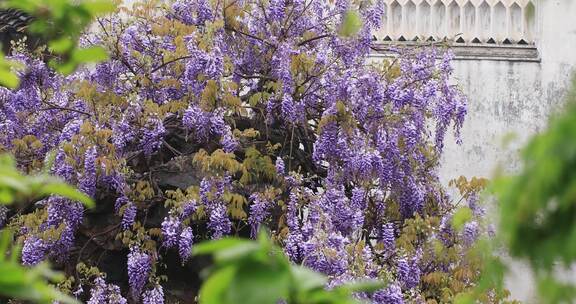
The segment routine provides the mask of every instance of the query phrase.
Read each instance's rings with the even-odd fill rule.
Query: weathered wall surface
[[[537,4],[537,31],[536,44],[541,57],[541,62],[520,62],[473,60],[458,60],[454,63],[455,69],[455,76],[469,98],[469,112],[462,133],[463,144],[459,146],[451,142],[447,144],[440,173],[443,182],[461,175],[491,177],[497,166],[510,171],[518,167],[518,150],[529,137],[545,127],[549,115],[560,110],[562,99],[569,87],[576,64],[576,0],[540,0]],[[515,298],[531,303],[536,303],[532,278],[527,268],[518,262],[508,266],[513,270],[507,280],[507,284]],[[512,133],[515,139],[505,147],[502,142]],[[568,277],[576,278],[576,272],[572,272]]]
[[[454,63],[456,79],[469,98],[469,112],[462,133],[463,144],[459,146],[451,142],[447,145],[440,174],[444,181],[460,175],[490,177],[496,165],[500,164],[507,169],[514,169],[517,165],[516,151],[529,137],[545,126],[549,115],[558,109],[567,90],[576,64],[576,0],[540,0],[537,6],[537,17],[538,33],[536,44],[541,57],[541,62],[523,62],[476,60],[456,60]],[[505,148],[502,143],[509,134],[515,134],[515,139]]]

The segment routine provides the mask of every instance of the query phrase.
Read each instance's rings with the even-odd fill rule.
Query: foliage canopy
[[[293,285],[295,276],[308,276],[319,298],[333,295],[317,289],[320,278],[294,265],[303,265],[328,276],[326,287],[348,295],[347,283],[372,279],[389,283],[375,292],[358,292],[356,296],[372,303],[449,302],[473,288],[480,278],[483,262],[473,251],[475,239],[487,229],[481,219],[484,212],[475,195],[485,183],[479,179],[454,181],[462,194],[461,202],[453,203],[438,181],[437,170],[446,132],[453,128],[457,136],[466,112],[466,100],[451,82],[450,54],[435,50],[398,50],[397,58],[368,64],[372,31],[380,26],[384,4],[347,1],[194,1],[144,1],[97,20],[97,29],[78,38],[82,47],[103,47],[110,58],[92,67],[82,68],[66,76],[52,69],[33,53],[18,49],[10,58],[26,67],[19,72],[20,87],[0,91],[0,148],[16,156],[17,165],[24,173],[34,173],[46,168],[97,201],[95,208],[87,209],[73,200],[52,196],[8,213],[7,227],[21,227],[17,241],[22,243],[22,264],[33,265],[49,259],[64,270],[68,278],[60,289],[90,303],[157,303],[193,300],[200,285],[199,270],[210,262],[192,255],[194,243],[230,235],[256,238],[261,224],[269,227],[272,240],[284,250],[293,265],[279,255],[266,262],[258,260],[271,244],[241,241],[232,253],[236,266],[220,264],[227,251],[215,254],[216,271],[200,291],[201,298],[215,277],[233,282],[234,275],[245,275],[238,267],[261,269],[259,263],[284,269],[275,277],[278,300],[296,301],[287,290],[305,287]],[[68,72],[76,65],[76,48],[58,40],[50,44],[51,51],[73,62],[59,71]],[[506,295],[487,288],[478,298],[485,302],[499,301]],[[224,240],[208,245],[198,245],[200,251],[229,242]],[[216,294],[246,291],[243,285]]]

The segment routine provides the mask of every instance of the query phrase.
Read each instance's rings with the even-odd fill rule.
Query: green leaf
[[[49,66],[55,69],[59,72],[65,75],[67,75],[71,73],[75,70],[78,65],[75,61],[71,60],[67,62],[61,63],[56,60],[53,59],[49,61]]]
[[[93,207],[94,203],[92,199],[88,196],[65,183],[61,182],[52,182],[43,185],[38,191],[38,195],[59,195],[67,198],[73,200],[78,201],[82,203],[88,207]]]
[[[54,163],[57,154],[57,150],[58,149],[54,148],[48,152],[45,157],[43,163],[42,169],[42,173],[47,174],[49,173]]]
[[[247,240],[232,238],[224,238],[219,240],[203,242],[193,247],[193,255],[202,255],[215,253],[215,252],[226,249],[241,245],[249,244],[252,241]]]
[[[20,193],[26,194],[29,192],[29,188],[22,176],[18,176],[17,174],[9,174],[3,171],[1,175],[0,173],[0,187],[6,187],[15,191],[22,192]],[[15,168],[14,171],[16,170]]]
[[[251,254],[259,251],[261,248],[260,244],[253,242],[245,242],[247,243],[238,244],[235,246],[220,250],[214,253],[214,258],[216,262],[220,263],[224,262],[237,260],[248,257]]]
[[[37,273],[43,277],[48,279],[54,282],[59,282],[64,280],[65,278],[64,274],[60,272],[55,271],[50,268],[47,262],[44,262],[37,265],[34,270],[38,272]]]
[[[323,275],[303,266],[299,265],[291,266],[291,270],[294,282],[297,289],[302,291],[306,291],[319,288],[323,288],[327,282],[327,278]]]
[[[99,0],[101,1],[86,1],[82,3],[82,7],[83,7],[90,12],[90,14],[95,16],[108,13],[113,12],[116,8],[115,4],[111,1],[105,1]]]
[[[362,281],[354,282],[342,285],[336,288],[338,290],[342,290],[346,292],[346,293],[365,292],[374,292],[380,289],[381,289],[385,288],[387,284],[385,282],[381,281],[369,280],[364,280],[366,281]]]
[[[41,35],[49,30],[49,26],[48,25],[47,20],[39,19],[31,23],[28,28],[29,28],[30,32],[39,34],[40,35]]]
[[[13,246],[12,245],[11,252],[9,257],[9,261],[11,261],[12,263],[16,263],[19,264],[19,259],[21,251],[22,244],[18,242]]]
[[[4,261],[5,259],[6,253],[11,242],[12,242],[12,238],[13,236],[11,231],[7,229],[4,229],[0,231],[0,263]]]
[[[78,49],[73,52],[72,57],[73,60],[78,63],[99,62],[108,59],[108,55],[105,50],[101,47],[96,46],[94,47],[86,48],[82,49]]]
[[[454,303],[457,304],[471,304],[475,303],[473,295],[469,292],[464,292],[466,293],[460,293],[455,296]]]
[[[356,304],[359,302],[354,301],[348,296],[338,293],[333,290],[330,291],[318,289],[311,293],[309,293],[305,299],[301,299],[302,302],[313,304]]]
[[[78,301],[68,296],[63,294],[53,287],[47,284],[43,276],[47,274],[52,278],[61,277],[64,275],[53,273],[45,263],[39,265],[32,268],[24,268],[16,261],[12,262],[0,261],[0,273],[3,273],[0,277],[0,294],[21,299],[30,300],[35,302],[50,303],[54,300],[69,304],[78,303]]]
[[[55,40],[53,40],[49,42],[49,46],[50,50],[58,54],[62,54],[65,53],[74,48],[74,43],[70,38],[66,37],[62,37],[62,38]]]
[[[1,4],[4,4],[3,7],[12,8],[17,8],[30,13],[30,12],[34,12],[34,11],[39,3],[34,3],[33,1],[25,0],[9,0]]]
[[[24,270],[20,265],[11,263],[2,262],[0,265],[0,271],[3,275],[0,276],[0,286],[12,286],[29,283],[27,280]],[[2,290],[4,293],[5,291],[3,288]]]
[[[1,184],[0,186],[0,204],[10,204],[14,202],[14,196],[13,192],[9,189],[4,188],[3,190]]]
[[[80,304],[81,302],[71,297],[48,285],[46,285],[40,282],[36,282],[33,286],[38,292],[38,293],[42,295],[38,301],[40,302],[53,303],[55,302],[67,304]]]
[[[358,11],[356,10],[348,10],[345,14],[342,22],[340,26],[339,34],[344,37],[351,37],[356,35],[360,30],[362,26],[362,20]]]
[[[222,269],[218,271],[209,277],[202,286],[199,292],[199,304],[225,304],[224,300],[225,293],[236,273],[237,268],[233,266],[229,266]]]
[[[234,279],[229,287],[226,300],[223,304],[250,303],[277,303],[279,300],[288,298],[290,282],[290,276],[287,269],[272,267],[263,264],[253,263],[243,263],[239,268]]]
[[[15,168],[16,164],[15,160],[8,154],[0,154],[0,169],[5,168]]]
[[[467,207],[460,207],[462,208],[457,209],[453,216],[452,220],[452,224],[454,228],[458,231],[460,231],[463,227],[465,223],[469,221],[472,217],[473,214],[471,209]]]
[[[18,87],[19,83],[19,78],[13,73],[8,69],[1,67],[0,70],[0,85],[13,89]]]

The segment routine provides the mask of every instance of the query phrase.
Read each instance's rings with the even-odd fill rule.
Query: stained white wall
[[[537,33],[536,44],[541,58],[541,62],[523,62],[480,60],[454,60],[455,78],[469,99],[469,112],[462,131],[463,144],[459,146],[450,141],[447,145],[440,173],[443,181],[459,175],[490,177],[496,165],[500,164],[508,170],[517,167],[517,149],[533,134],[545,127],[548,117],[554,110],[558,109],[567,90],[576,62],[576,0],[540,0],[537,4]],[[501,142],[512,133],[516,138],[506,148]]]
[[[510,172],[518,168],[518,150],[530,136],[545,128],[549,115],[561,109],[562,99],[566,92],[576,65],[576,0],[539,0],[537,4],[536,42],[541,58],[541,62],[518,62],[471,60],[461,60],[454,62],[455,76],[469,98],[469,112],[462,131],[463,144],[459,146],[450,141],[446,147],[440,172],[443,182],[461,175],[491,177],[497,165]],[[530,303],[536,303],[533,280],[527,267],[518,262],[509,265],[512,271],[507,280],[507,285],[515,298]],[[516,138],[507,146],[502,145],[508,135],[513,133]],[[576,272],[565,274],[576,282]]]

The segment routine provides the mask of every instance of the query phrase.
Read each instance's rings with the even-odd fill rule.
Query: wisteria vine
[[[91,303],[170,303],[168,294],[184,302],[194,295],[173,291],[182,288],[173,282],[171,269],[205,262],[190,257],[194,243],[230,235],[253,237],[265,226],[294,263],[302,264],[330,276],[330,286],[361,279],[384,279],[389,286],[373,294],[357,295],[374,303],[400,303],[449,302],[454,295],[474,285],[480,265],[463,257],[484,228],[475,195],[465,195],[475,216],[459,231],[451,222],[455,207],[439,182],[437,171],[446,133],[453,127],[457,139],[466,113],[466,99],[451,80],[450,52],[435,48],[389,50],[396,55],[384,60],[369,58],[373,50],[372,33],[381,26],[385,4],[380,0],[360,4],[347,0],[242,0],[238,1],[180,0],[167,2],[143,1],[132,8],[98,20],[95,30],[82,37],[83,45],[102,45],[110,52],[110,60],[63,77],[34,55],[21,49],[11,56],[23,64],[19,89],[0,89],[0,148],[15,154],[20,168],[27,172],[48,169],[98,201],[94,210],[56,196],[10,210],[0,209],[0,222],[19,228],[23,263],[30,266],[48,258],[59,264],[73,280],[74,295]],[[352,37],[338,34],[348,11],[357,11],[363,20],[361,29]],[[106,269],[106,259],[124,267],[108,269],[108,276],[77,270],[78,262]],[[190,281],[185,287],[194,290],[198,283]]]

